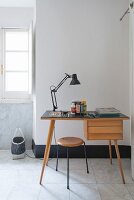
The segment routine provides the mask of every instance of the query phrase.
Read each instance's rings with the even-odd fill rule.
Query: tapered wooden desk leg
[[[51,145],[50,144],[48,151],[47,158],[46,165],[48,165],[48,163],[50,152]],[[50,141],[50,143],[51,143],[51,142]]]
[[[48,162],[50,153],[51,145],[52,137],[50,143],[47,156],[46,164],[48,167]],[[53,131],[54,131],[55,126],[54,124]]]
[[[50,149],[52,139],[53,133],[55,122],[55,120],[51,120],[50,123],[49,130],[48,134],[46,147],[44,155],[43,163],[40,179],[40,185],[42,182],[42,180],[45,168],[46,165],[48,160]]]
[[[112,151],[111,140],[109,140],[109,152],[110,160],[110,164],[112,164]]]
[[[125,184],[125,180],[123,171],[122,166],[120,155],[119,148],[118,147],[117,140],[114,140],[115,148],[117,156],[119,167],[122,178],[123,183]]]

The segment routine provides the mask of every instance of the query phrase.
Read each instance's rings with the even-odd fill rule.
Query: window
[[[1,68],[0,73],[0,97],[3,98],[29,98],[31,93],[32,71],[31,63],[32,59],[31,48],[32,44],[31,43],[31,37],[30,30],[26,29],[0,29],[0,60]]]

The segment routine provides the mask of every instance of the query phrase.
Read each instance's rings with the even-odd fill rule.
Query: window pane
[[[5,35],[6,49],[7,50],[28,50],[28,32],[24,31],[7,31]]]
[[[28,70],[28,53],[16,52],[8,52],[6,53],[5,64],[6,70],[13,71],[24,71]]]
[[[28,89],[28,73],[24,72],[6,72],[5,79],[5,85],[6,91],[26,91],[27,93]]]

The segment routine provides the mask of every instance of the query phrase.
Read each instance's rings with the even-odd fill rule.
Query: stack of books
[[[108,108],[96,108],[96,114],[100,117],[119,117],[121,113],[120,112],[120,111],[112,107]]]

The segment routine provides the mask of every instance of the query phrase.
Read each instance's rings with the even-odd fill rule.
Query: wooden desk
[[[122,114],[118,117],[111,117],[105,118],[95,117],[95,119],[92,115],[82,116],[77,117],[69,116],[52,116],[52,111],[46,111],[41,118],[43,120],[50,120],[50,122],[47,140],[46,147],[44,155],[43,164],[40,179],[40,185],[42,182],[42,180],[45,168],[48,161],[50,150],[53,133],[56,119],[57,120],[82,120],[84,123],[84,134],[87,140],[109,140],[109,144],[110,160],[112,164],[112,159],[111,140],[115,141],[114,142],[115,148],[117,156],[119,167],[122,178],[123,183],[125,183],[125,181],[122,167],[119,150],[117,142],[118,140],[122,140],[123,138],[123,120],[127,120],[130,118]]]

